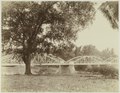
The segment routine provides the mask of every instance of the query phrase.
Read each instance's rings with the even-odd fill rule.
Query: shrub
[[[100,73],[106,77],[106,76],[112,78],[118,78],[118,73],[119,75],[118,69],[115,68],[111,66],[101,66],[99,70],[99,74]]]
[[[111,66],[102,65],[99,67],[95,66],[91,66],[93,67],[86,70],[93,73],[96,72],[97,72],[101,74],[106,77],[113,78],[118,78],[118,72],[119,74],[118,69],[115,68]]]
[[[101,67],[94,66],[93,65],[91,69],[88,69],[89,71],[94,72],[99,72],[100,68]]]
[[[80,70],[84,71],[87,67],[86,65],[77,65],[76,67],[75,65],[75,69],[78,71],[82,71]]]

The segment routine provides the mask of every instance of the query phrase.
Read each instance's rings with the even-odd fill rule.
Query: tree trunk
[[[25,74],[27,75],[31,75],[32,73],[31,72],[31,68],[30,63],[29,61],[26,65],[25,63]]]
[[[28,57],[25,57],[24,64],[25,62],[25,74],[27,75],[31,75],[32,74],[31,71],[31,63],[30,56],[26,56]]]
[[[60,65],[57,71],[57,73],[62,74],[74,74],[78,71],[76,71],[74,65]]]

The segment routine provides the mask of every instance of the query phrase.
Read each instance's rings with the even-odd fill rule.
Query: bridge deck
[[[78,63],[74,64],[66,63],[43,63],[41,64],[31,64],[32,66],[37,65],[43,65],[44,67],[44,65],[48,66],[53,65],[117,65],[119,63],[88,63],[90,64],[86,63]],[[5,66],[20,66],[18,65],[24,66],[26,64],[2,64],[3,68]]]
[[[40,65],[110,65],[119,64],[117,63],[77,63],[73,64],[67,63],[60,63],[62,64],[58,63],[44,63]]]

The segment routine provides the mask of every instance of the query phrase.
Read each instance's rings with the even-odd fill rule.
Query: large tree
[[[2,2],[2,23],[3,41],[9,41],[9,39],[11,44],[12,42],[12,45],[16,46],[16,48],[12,48],[12,52],[21,55],[21,57],[26,67],[25,74],[31,74],[31,67],[30,69],[32,55],[33,56],[37,53],[47,53],[54,52],[57,46],[57,49],[61,48],[60,45],[64,43],[65,44],[69,44],[66,42],[69,42],[76,39],[76,35],[77,31],[81,31],[84,28],[93,20],[95,12],[92,2],[19,2],[21,1],[17,2],[10,1],[12,2]],[[48,25],[48,29],[44,30],[44,26]],[[6,31],[5,33],[3,32]]]
[[[119,14],[118,16],[119,12],[119,8],[118,10],[119,6],[119,2],[117,1],[107,1],[103,3],[102,3],[100,7],[99,7],[102,12],[109,21],[111,24],[112,28],[116,29],[117,28],[118,30],[118,26]]]

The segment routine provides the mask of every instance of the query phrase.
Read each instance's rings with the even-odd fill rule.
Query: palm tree
[[[99,7],[103,14],[104,14],[111,24],[113,29],[117,29],[118,27],[118,19],[119,21],[118,12],[119,14],[118,10],[119,12],[118,7],[118,1],[107,1],[103,3],[102,3],[100,7]]]

